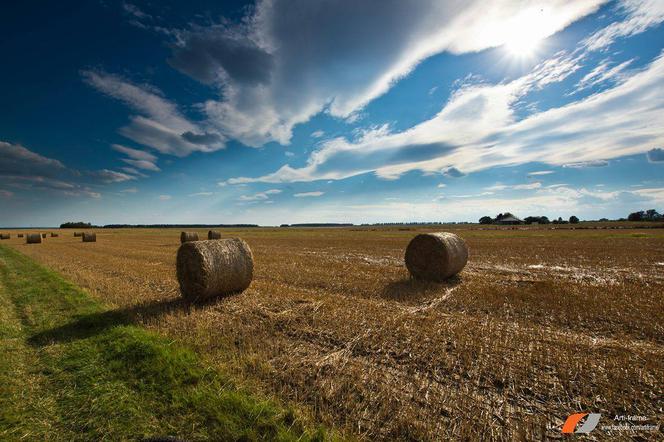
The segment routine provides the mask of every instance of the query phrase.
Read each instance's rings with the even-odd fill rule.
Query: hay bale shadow
[[[214,299],[207,302],[198,301],[194,303],[182,298],[169,299],[171,300],[156,301],[140,304],[126,308],[76,316],[74,320],[64,325],[40,332],[30,337],[27,342],[34,347],[43,346],[55,342],[64,343],[87,338],[103,332],[108,329],[116,326],[137,324],[147,319],[157,318],[165,314],[180,311],[190,312],[197,309],[202,308],[214,303]]]
[[[462,280],[460,276],[456,275],[443,282],[436,282],[420,280],[413,278],[404,278],[400,280],[391,282],[384,287],[380,294],[381,298],[394,301],[406,303],[411,303],[415,301],[421,301],[433,297],[438,296],[444,291],[461,284]]]

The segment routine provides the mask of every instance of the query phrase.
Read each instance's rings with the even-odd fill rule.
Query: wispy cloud
[[[220,149],[224,147],[223,140],[219,134],[207,132],[183,116],[174,103],[166,99],[161,91],[149,85],[137,85],[117,75],[91,70],[81,72],[85,82],[105,94],[122,102],[141,115],[131,117],[129,125],[120,129],[121,134],[138,143],[152,148],[162,153],[178,156],[185,156],[197,151],[210,152]]]
[[[227,136],[250,146],[260,146],[272,140],[286,145],[291,140],[293,127],[322,112],[353,122],[367,103],[387,92],[393,84],[408,74],[424,59],[445,51],[455,54],[467,53],[500,46],[514,38],[514,29],[528,23],[532,32],[527,38],[546,38],[575,21],[597,10],[604,0],[587,0],[579,2],[557,2],[554,8],[548,1],[531,2],[526,8],[521,1],[506,1],[488,8],[485,1],[447,2],[428,0],[414,3],[396,2],[381,3],[379,14],[371,1],[354,4],[352,17],[347,16],[347,3],[337,1],[323,2],[274,0],[259,3],[237,26],[227,21],[217,25],[198,26],[176,31],[171,65],[198,81],[218,87],[222,93],[222,100],[209,100],[202,105],[210,123]],[[337,66],[362,66],[362,69],[339,70]]]
[[[139,19],[152,19],[152,16],[142,11],[140,8],[133,4],[125,2],[122,6],[123,6],[123,10],[128,14]]]
[[[658,25],[664,21],[664,3],[659,0],[623,0],[616,3],[617,7],[624,13],[624,19],[612,23],[608,26],[596,32],[585,39],[584,45],[591,50],[597,50],[605,48],[612,44],[616,39],[631,36],[645,31],[653,27]]]
[[[325,194],[321,191],[310,191],[312,192],[295,193],[293,196],[297,198],[308,197],[319,197]]]
[[[506,84],[470,86],[458,91],[435,117],[405,131],[393,133],[381,127],[352,141],[342,138],[329,140],[310,156],[306,167],[294,168],[286,165],[275,172],[258,178],[238,177],[227,182],[284,182],[341,179],[368,172],[394,177],[412,170],[449,173],[453,168],[464,173],[478,171],[497,166],[521,164],[536,161],[570,167],[603,166],[608,159],[647,151],[655,145],[664,143],[664,134],[659,128],[664,126],[664,95],[657,92],[664,87],[664,58],[660,56],[645,68],[632,73],[618,85],[583,99],[517,120],[514,116],[513,106],[517,98],[532,87],[531,74]]]
[[[149,176],[147,175],[142,173],[136,169],[131,167],[122,167],[121,170],[135,177],[147,178]]]
[[[261,192],[251,195],[243,195],[238,198],[238,201],[242,201],[246,202],[251,201],[267,200],[270,199],[270,195],[275,195],[283,192],[278,189],[272,189]]]
[[[198,193],[194,193],[187,195],[191,197],[196,197],[209,196],[213,195],[213,192],[196,192]]]
[[[161,195],[159,195],[158,199],[163,201],[167,201],[172,199],[172,197],[171,195],[163,194]]]
[[[539,182],[534,182],[530,183],[511,185],[506,185],[498,183],[492,186],[484,188],[487,190],[493,191],[512,190],[530,190],[542,188],[542,184]]]
[[[631,59],[616,65],[610,68],[610,63],[607,59],[601,63],[590,72],[583,77],[577,84],[574,92],[578,92],[583,90],[603,83],[609,81],[620,81],[625,78],[626,78],[623,72],[635,59]]]
[[[119,172],[107,169],[102,169],[102,170],[91,172],[91,175],[96,177],[100,179],[106,183],[112,183],[128,181],[136,179],[136,177],[123,172]]]
[[[26,191],[37,190],[44,190],[54,194],[73,197],[78,196],[85,196],[95,198],[100,198],[101,194],[90,187],[101,183],[106,184],[131,180],[135,178],[127,174],[107,169],[88,171],[81,171],[69,168],[58,160],[46,157],[30,150],[23,146],[6,142],[0,141],[0,184],[6,186]]]
[[[31,151],[23,146],[6,142],[0,141],[0,174],[23,175],[40,175],[51,176],[59,173],[66,169],[60,161],[46,157]]]
[[[156,161],[157,157],[150,153],[142,150],[131,148],[121,145],[117,144],[113,144],[112,147],[115,150],[124,154],[133,159],[138,160],[143,160],[152,162]]]
[[[146,170],[157,172],[161,170],[157,165],[152,162],[145,160],[122,159],[122,161],[136,168]]]
[[[605,167],[609,165],[608,161],[602,160],[589,160],[591,161],[586,161],[569,163],[563,164],[563,168],[573,168],[577,169],[593,167]]]

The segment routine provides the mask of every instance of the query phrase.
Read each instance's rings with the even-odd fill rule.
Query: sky
[[[630,212],[654,208],[664,213],[664,1],[658,0],[524,0],[318,1],[304,0],[241,2],[197,1],[88,1],[10,2],[0,7],[0,205],[0,226],[53,226],[79,220],[95,223],[248,223],[266,225],[312,222],[377,222],[470,221],[508,211],[518,215],[590,219],[626,217]]]

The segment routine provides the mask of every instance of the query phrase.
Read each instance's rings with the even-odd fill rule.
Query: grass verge
[[[79,288],[15,251],[0,246],[0,398],[0,440],[141,440],[152,437],[174,436],[186,440],[327,440],[322,428],[311,430],[301,422],[293,411],[252,395],[235,386],[229,378],[205,365],[195,353],[162,337],[136,326],[124,323]]]

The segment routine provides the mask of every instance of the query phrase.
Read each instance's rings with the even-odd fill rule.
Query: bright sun
[[[547,35],[549,26],[547,15],[542,9],[527,9],[508,20],[507,27],[508,33],[504,46],[511,56],[517,58],[530,58],[535,54],[541,42]]]

